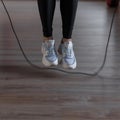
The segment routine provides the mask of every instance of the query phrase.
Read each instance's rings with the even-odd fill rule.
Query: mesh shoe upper
[[[42,51],[46,59],[50,62],[54,62],[57,58],[57,54],[55,50],[55,40],[48,40],[50,41],[43,42],[42,45]]]
[[[61,51],[63,58],[63,62],[65,62],[65,64],[72,65],[76,62],[76,59],[74,54],[73,45],[71,41],[68,42],[64,42],[64,44],[61,44],[59,50]],[[64,63],[63,64],[64,64]]]

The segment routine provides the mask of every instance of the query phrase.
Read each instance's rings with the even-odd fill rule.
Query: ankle
[[[53,37],[52,36],[48,37],[45,37],[44,35],[43,40],[45,42],[51,40],[53,40]]]
[[[67,38],[63,38],[61,41],[62,44],[66,42],[72,41],[72,38],[68,39]]]

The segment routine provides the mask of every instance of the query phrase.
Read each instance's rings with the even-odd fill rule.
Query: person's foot
[[[41,50],[43,55],[42,62],[46,67],[48,67],[54,65],[56,65],[54,66],[58,65],[58,58],[57,53],[55,49],[55,40],[47,40],[49,41],[44,41],[42,44]]]
[[[65,42],[60,44],[58,51],[62,56],[62,60],[61,63],[62,61],[62,66],[65,68],[75,69],[77,65],[76,59],[73,48],[73,44],[72,41],[67,41]]]

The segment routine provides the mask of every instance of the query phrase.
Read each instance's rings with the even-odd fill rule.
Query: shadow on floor
[[[42,78],[40,77],[49,78],[53,78],[60,77],[58,78],[62,77],[61,73],[57,73],[59,72],[49,70],[41,69],[38,70],[33,68],[29,66],[23,66],[11,65],[5,66],[7,65],[3,66],[5,65],[1,66],[0,67],[0,68],[1,73],[5,74],[3,73],[10,75],[11,73],[12,77],[14,74],[15,76],[18,75],[31,78]]]
[[[46,80],[50,79],[53,80],[73,80],[74,78],[74,82],[76,80],[82,79],[80,80],[86,80],[90,79],[89,80],[93,78],[94,77],[89,76],[77,75],[64,74],[66,73],[55,71],[56,70],[40,69],[38,70],[31,67],[32,66],[23,65],[25,66],[20,65],[22,66],[12,65],[1,65],[0,68],[0,74],[1,78],[4,78],[6,80],[15,79],[17,80],[18,78],[18,80],[23,78],[23,79],[27,78],[25,79],[42,79],[44,78]]]

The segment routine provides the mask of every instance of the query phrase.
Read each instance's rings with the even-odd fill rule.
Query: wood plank
[[[119,32],[120,28],[119,15],[119,7],[118,9],[113,28],[109,47],[108,52],[107,60],[104,68],[102,72],[97,76],[93,77],[81,75],[72,75],[52,70],[37,70],[30,67],[26,62],[19,48],[13,33],[10,26],[8,19],[3,9],[2,5],[0,5],[0,16],[2,16],[0,20],[0,120],[119,120],[120,118],[120,62],[120,40],[119,42],[120,37]],[[113,13],[113,9],[109,9],[103,1],[96,2],[92,1],[80,1],[78,8],[77,16],[73,33],[74,45],[78,63],[78,67],[75,71],[84,72],[88,72],[92,73],[97,70],[100,66],[103,60],[111,19]],[[41,24],[37,7],[36,1],[5,1],[13,20],[14,25],[26,54],[34,64],[44,67],[41,63],[41,54],[40,50],[42,38]],[[57,48],[60,42],[61,36],[61,26],[59,6],[59,1],[57,3],[54,21],[54,36],[57,41],[56,48]],[[60,64],[57,68],[61,68]]]

